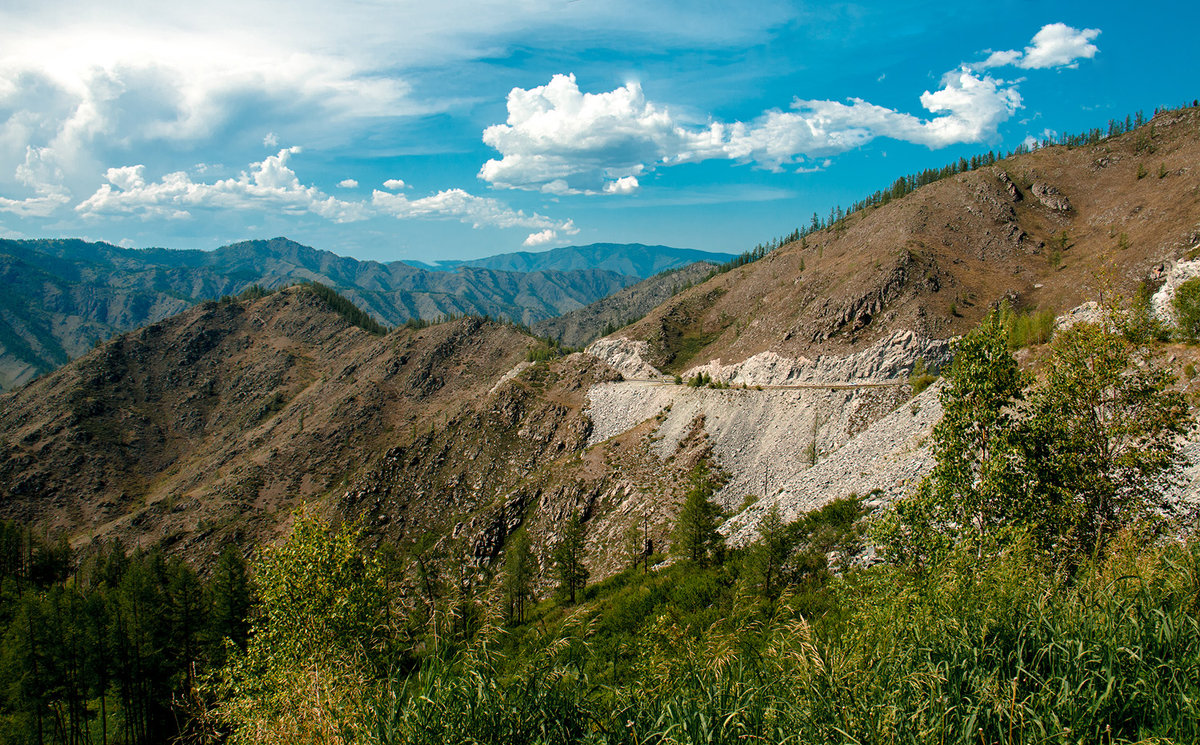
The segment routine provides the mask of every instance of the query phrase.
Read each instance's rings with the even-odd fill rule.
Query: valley
[[[1010,364],[1015,388],[1000,416],[1023,422],[1068,356],[1057,344],[1079,320],[1108,324],[1113,349],[1145,351],[1121,375],[1161,370],[1151,393],[1170,403],[1172,455],[1147,466],[1143,497],[1183,515],[1200,503],[1200,434],[1184,425],[1200,395],[1200,349],[1180,331],[1175,292],[1200,269],[1200,108],[1159,112],[1144,128],[1078,146],[1051,145],[943,177],[886,203],[867,205],[738,261],[690,263],[644,278],[597,268],[535,268],[524,254],[490,267],[418,268],[343,259],[279,239],[217,249],[239,269],[206,267],[210,257],[161,253],[154,268],[108,245],[73,246],[128,266],[87,287],[65,244],[4,243],[10,277],[37,249],[42,263],[57,250],[57,280],[23,278],[3,316],[22,343],[5,346],[12,390],[0,395],[0,519],[31,529],[16,541],[30,557],[55,543],[90,567],[114,547],[205,581],[248,559],[260,604],[238,663],[265,668],[223,668],[246,689],[191,682],[233,732],[254,732],[231,701],[262,717],[259,684],[288,699],[307,701],[309,683],[271,678],[270,666],[297,673],[268,640],[278,632],[331,677],[311,688],[326,699],[371,690],[416,717],[435,701],[447,709],[403,730],[407,739],[465,714],[458,686],[473,664],[496,697],[481,705],[508,712],[511,676],[527,675],[527,690],[585,671],[610,687],[592,720],[627,711],[630,729],[654,730],[657,715],[629,698],[645,680],[659,680],[654,706],[667,707],[670,675],[639,666],[697,664],[688,697],[728,684],[753,697],[725,663],[740,644],[753,648],[788,681],[778,694],[813,708],[787,711],[789,726],[836,730],[811,690],[842,696],[854,673],[822,679],[814,654],[843,654],[865,665],[879,644],[892,661],[942,642],[906,620],[910,601],[939,619],[952,618],[937,587],[959,587],[960,573],[1017,578],[993,595],[968,582],[963,601],[988,618],[1033,612],[1036,596],[1054,597],[1054,617],[1095,634],[1088,602],[1144,603],[1101,579],[1112,569],[1072,555],[1052,567],[998,530],[953,543],[979,516],[931,518],[929,543],[912,543],[907,506],[946,476],[946,415],[971,384],[956,358],[966,338],[996,345],[989,363]],[[356,635],[328,639],[330,657],[269,614],[345,591],[363,615]],[[1195,544],[1155,543],[1114,557],[1174,588]],[[1048,483],[1070,471],[1025,442],[1007,456]],[[412,673],[446,687],[424,698],[386,688]],[[546,657],[553,676],[530,673],[539,643],[570,651]],[[1187,628],[1195,612],[1173,596],[1155,601]],[[83,328],[103,335],[89,352],[63,340]],[[861,736],[902,726],[886,717],[855,729]],[[910,636],[881,641],[870,624],[892,624]],[[1187,654],[1159,650],[1158,665],[1186,667]],[[389,660],[407,672],[371,670],[363,660]],[[1065,571],[1082,573],[1068,592],[1053,583]],[[291,583],[347,582],[292,594]],[[995,733],[1012,719],[975,714]],[[328,684],[342,674],[362,677],[359,688]],[[586,695],[558,691],[561,700],[591,707]],[[707,523],[697,545],[681,527]],[[1186,538],[1182,522],[1153,529]],[[315,574],[296,567],[342,560]],[[1152,158],[1162,176],[1137,175]],[[656,272],[657,261],[618,269]],[[1056,552],[1075,537],[1054,535]]]

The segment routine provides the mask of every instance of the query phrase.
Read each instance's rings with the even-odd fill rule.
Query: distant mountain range
[[[690,264],[697,257],[727,259],[726,255],[657,246],[602,244],[587,247],[558,249],[541,254],[509,254],[433,270],[399,262],[382,263],[343,257],[282,238],[237,243],[214,250],[130,249],[79,240],[0,240],[0,281],[6,291],[0,296],[0,391],[14,388],[83,354],[102,339],[163,319],[203,301],[237,294],[255,284],[272,289],[304,280],[327,284],[382,321],[395,326],[413,318],[434,319],[440,316],[485,315],[532,324],[585,306],[660,271]]]
[[[698,262],[721,264],[736,258],[732,254],[708,252],[692,249],[682,249],[658,245],[598,243],[584,246],[569,246],[541,252],[516,252],[472,260],[457,260],[428,263],[409,261],[409,265],[433,271],[452,271],[461,267],[469,267],[516,272],[555,271],[571,271],[589,269],[600,269],[645,279],[663,272]]]

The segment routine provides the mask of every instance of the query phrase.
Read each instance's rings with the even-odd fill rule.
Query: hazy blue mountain
[[[555,270],[562,271],[601,269],[645,279],[665,271],[683,267],[697,262],[724,263],[734,258],[733,254],[717,253],[657,245],[598,243],[585,246],[570,246],[539,252],[518,252],[465,261],[443,261],[432,263],[406,262],[411,266],[437,271],[450,271],[463,266],[506,271],[525,272]]]
[[[237,294],[255,283],[271,289],[305,280],[326,283],[385,323],[396,325],[410,319],[467,314],[507,318],[529,324],[582,307],[639,281],[635,274],[599,268],[543,269],[525,272],[463,265],[451,271],[430,271],[399,262],[383,263],[343,257],[282,238],[238,243],[212,250],[130,249],[78,240],[0,240],[0,384],[0,391],[18,386],[83,354],[99,340],[175,314],[202,301]]]

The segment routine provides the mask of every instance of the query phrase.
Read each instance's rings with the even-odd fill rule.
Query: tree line
[[[27,745],[144,744],[168,742],[186,728],[198,678],[225,663],[229,652],[245,646],[248,631],[249,581],[240,553],[231,548],[220,554],[211,576],[203,581],[189,565],[158,550],[128,552],[120,543],[96,541],[77,553],[62,540],[54,541],[14,522],[0,521],[0,625],[4,630],[0,655],[0,742]]]

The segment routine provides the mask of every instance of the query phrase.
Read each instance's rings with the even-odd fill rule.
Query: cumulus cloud
[[[647,100],[640,85],[632,82],[606,93],[581,93],[574,75],[555,75],[548,84],[527,90],[516,88],[508,94],[508,121],[484,129],[483,141],[500,152],[501,157],[488,160],[477,175],[495,187],[537,190],[553,194],[629,194],[639,187],[639,175],[662,166],[716,159],[750,162],[773,169],[858,148],[881,136],[934,147],[984,141],[997,137],[998,128],[1022,103],[1014,83],[979,74],[965,67],[946,74],[939,89],[922,93],[920,103],[933,116],[922,118],[852,98],[846,102],[796,99],[788,111],[772,110],[749,122],[691,122],[672,113],[667,107]]]
[[[507,95],[508,122],[484,129],[482,141],[500,152],[503,157],[485,162],[478,176],[496,187],[544,190],[549,193],[601,193],[606,183],[642,173],[645,167],[681,150],[688,136],[667,110],[646,100],[640,85],[633,81],[612,91],[595,94],[581,92],[573,75],[554,75],[548,84],[527,90],[515,88]]]
[[[4,10],[0,13],[0,192],[5,193],[4,209],[42,216],[58,211],[65,203],[56,195],[36,193],[32,201],[12,199],[9,173],[27,147],[40,151],[61,166],[59,190],[93,188],[95,175],[115,152],[214,154],[212,150],[243,144],[242,127],[261,134],[264,121],[293,120],[289,127],[329,143],[361,121],[424,110],[412,102],[406,82],[397,76],[380,76],[347,59],[299,50],[280,50],[273,41],[243,45],[234,39],[181,29],[158,29],[154,35],[122,30],[119,43],[112,43],[113,35],[97,28],[47,25],[25,35],[15,32]],[[279,136],[270,131],[261,137],[265,147],[277,148]]]
[[[556,221],[536,213],[527,214],[523,211],[512,209],[496,199],[476,196],[457,188],[440,191],[433,195],[417,199],[410,199],[405,195],[374,190],[370,204],[380,213],[403,219],[456,219],[477,228],[483,227],[545,229],[557,230],[570,234],[579,232],[571,220]]]
[[[410,187],[402,179],[389,179],[383,182],[383,186],[388,190],[397,191],[405,189]]]
[[[547,244],[556,240],[558,236],[556,231],[552,229],[546,229],[539,232],[532,233],[524,240],[522,245],[529,247],[533,247]]]
[[[338,183],[338,188],[349,189],[353,189],[359,187],[359,182],[354,179],[348,178],[344,179]]]
[[[605,184],[603,191],[606,193],[613,194],[630,194],[638,190],[640,185],[638,179],[633,176],[626,176]]]
[[[290,147],[253,165],[238,176],[209,183],[193,181],[187,173],[180,171],[167,174],[157,182],[146,181],[144,165],[109,168],[106,173],[107,182],[74,209],[86,218],[107,215],[137,215],[149,217],[187,218],[193,208],[276,210],[288,214],[312,213],[337,222],[351,222],[367,218],[370,212],[362,203],[340,200],[325,194],[314,186],[301,184],[296,173],[287,165],[291,156],[302,151],[299,147]]]
[[[14,173],[16,181],[33,192],[33,196],[20,199],[0,197],[0,211],[13,213],[21,217],[48,217],[70,201],[69,192],[61,185],[63,175],[54,155],[48,148],[26,147],[24,162],[17,166]]]
[[[145,165],[108,168],[105,177],[107,182],[74,209],[84,217],[129,215],[178,219],[189,218],[195,208],[274,211],[286,214],[312,214],[340,223],[355,222],[378,216],[389,216],[401,219],[444,219],[457,220],[475,227],[522,228],[558,234],[574,234],[579,232],[571,220],[554,220],[539,214],[512,209],[497,199],[472,195],[461,189],[447,189],[426,197],[411,199],[402,194],[374,190],[369,200],[343,200],[327,195],[315,186],[303,184],[289,164],[291,157],[302,152],[300,147],[289,147],[252,165],[236,177],[208,183],[195,181],[185,172],[168,173],[157,181],[147,181]]]
[[[1023,51],[1007,50],[992,52],[984,62],[974,65],[980,69],[1004,66],[1014,66],[1024,69],[1042,69],[1060,67],[1076,68],[1080,59],[1092,59],[1099,51],[1093,40],[1102,32],[1098,29],[1077,29],[1062,23],[1053,23],[1043,27],[1036,33],[1031,42]]]

